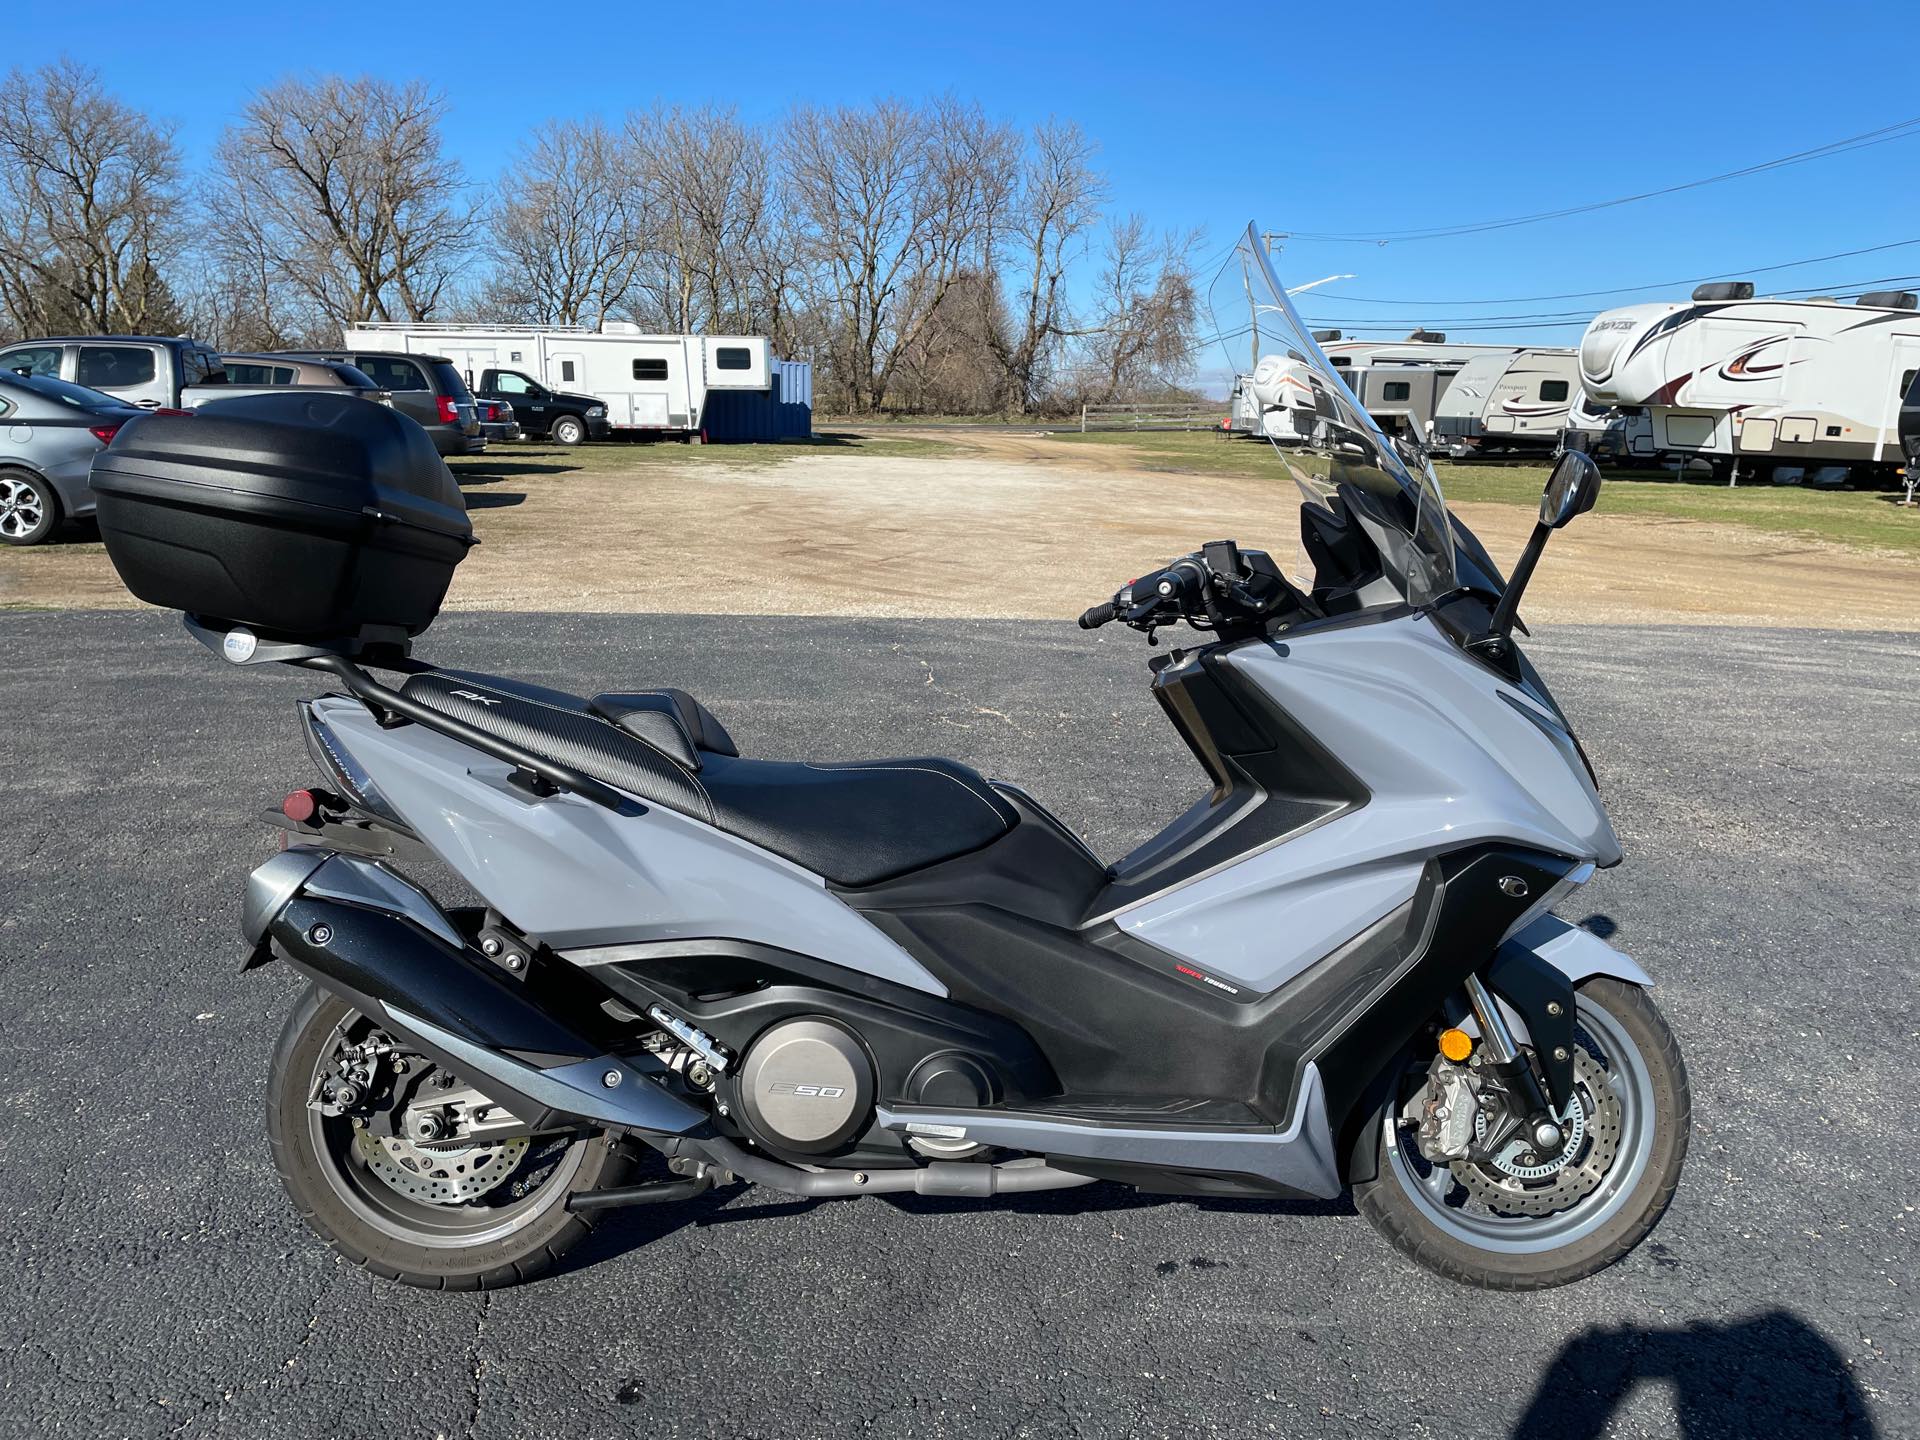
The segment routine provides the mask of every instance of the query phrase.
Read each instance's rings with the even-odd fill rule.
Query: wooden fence
[[[1115,429],[1132,430],[1212,430],[1220,427],[1227,410],[1227,401],[1213,402],[1183,402],[1083,405],[1080,431]]]

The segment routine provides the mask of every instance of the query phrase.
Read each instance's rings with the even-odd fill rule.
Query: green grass
[[[1692,477],[1683,481],[1669,472],[1609,472],[1596,510],[1600,514],[1655,517],[1740,526],[1792,539],[1812,539],[1864,549],[1920,555],[1920,509],[1898,505],[1903,492],[1830,490],[1793,486],[1750,485],[1733,488]],[[1104,432],[1053,436],[1063,444],[1130,447],[1144,469],[1169,473],[1286,478],[1283,466],[1271,448],[1253,440],[1200,432]],[[1449,502],[1536,506],[1547,474],[1547,466],[1476,466],[1439,463],[1435,469]]]

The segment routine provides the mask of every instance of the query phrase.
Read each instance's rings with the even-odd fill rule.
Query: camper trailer
[[[700,434],[710,393],[729,391],[768,392],[774,367],[766,337],[645,334],[635,325],[609,321],[596,330],[582,326],[474,326],[396,322],[367,323],[346,330],[346,345],[438,354],[450,358],[472,388],[484,371],[497,369],[522,373],[557,391],[585,392],[605,402],[613,431]]]
[[[1476,455],[1552,450],[1566,426],[1573,393],[1578,387],[1578,360],[1572,348],[1531,348],[1511,354],[1490,353],[1473,357],[1461,368],[1436,405],[1431,434],[1432,447],[1458,459]]]
[[[1589,453],[1598,462],[1619,464],[1639,459],[1651,465],[1655,452],[1651,419],[1645,407],[1616,407],[1594,399],[1581,386],[1576,385],[1560,440],[1560,447]]]
[[[1898,410],[1920,364],[1920,315],[1912,292],[1875,292],[1846,305],[1832,300],[1755,300],[1750,281],[1700,286],[1690,302],[1642,304],[1604,312],[1589,325],[1580,347],[1581,384],[1595,402],[1647,411],[1654,456],[1670,461],[1704,460],[1730,480],[1762,477],[1830,483],[1887,476],[1902,462]]]
[[[1371,416],[1388,433],[1410,433],[1425,441],[1429,436],[1439,402],[1468,362],[1483,356],[1513,357],[1523,347],[1449,343],[1445,335],[1419,329],[1401,342],[1348,340],[1323,346],[1333,366]]]

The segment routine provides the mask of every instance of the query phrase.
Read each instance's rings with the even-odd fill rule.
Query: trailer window
[[[718,347],[715,352],[715,367],[720,370],[748,370],[752,368],[751,351],[745,347]]]
[[[1390,382],[1383,383],[1383,400],[1388,402],[1397,401],[1407,401],[1410,397],[1410,382]]]
[[[668,379],[669,373],[668,362],[663,358],[637,358],[632,361],[632,377],[636,380],[661,381]]]
[[[1565,380],[1543,380],[1540,385],[1538,398],[1543,401],[1556,402],[1563,402],[1567,400],[1570,392],[1569,382]]]
[[[576,381],[575,363],[571,360],[562,360],[560,364],[563,383],[570,383]]]

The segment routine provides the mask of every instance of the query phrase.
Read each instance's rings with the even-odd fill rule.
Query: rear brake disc
[[[518,1167],[530,1144],[524,1136],[488,1145],[424,1148],[399,1136],[375,1136],[363,1126],[355,1126],[354,1151],[371,1173],[394,1191],[417,1202],[438,1205],[460,1205],[481,1197],[503,1182]]]

